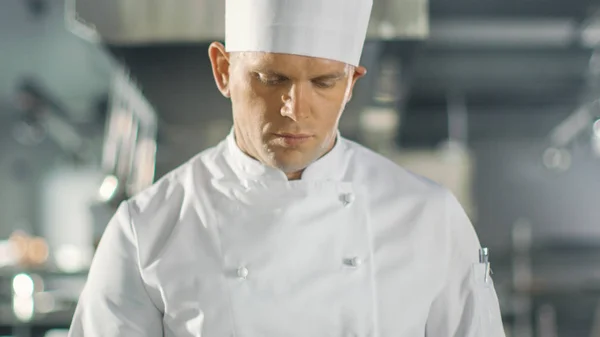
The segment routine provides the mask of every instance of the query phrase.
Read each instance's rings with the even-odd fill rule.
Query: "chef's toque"
[[[228,52],[256,51],[261,52],[283,53],[337,60],[351,65],[358,66],[366,36],[373,0],[226,0],[226,30],[225,45]]]

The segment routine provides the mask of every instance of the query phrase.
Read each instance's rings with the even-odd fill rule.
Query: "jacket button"
[[[248,269],[244,267],[240,267],[239,269],[238,267],[237,273],[238,277],[242,279],[246,279],[249,273]]]
[[[361,258],[359,257],[353,257],[355,258],[346,259],[345,264],[351,267],[359,267],[363,262]]]
[[[350,193],[346,194],[344,194],[341,199],[345,206],[347,206],[354,202],[355,198],[354,194]]]

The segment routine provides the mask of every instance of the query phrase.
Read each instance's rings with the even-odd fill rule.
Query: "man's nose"
[[[281,109],[281,115],[289,118],[295,121],[298,121],[307,117],[309,104],[308,103],[309,95],[309,90],[302,84],[293,84],[288,91],[282,97],[283,105]]]

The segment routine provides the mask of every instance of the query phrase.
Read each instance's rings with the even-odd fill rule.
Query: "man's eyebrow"
[[[315,76],[310,80],[325,81],[334,80],[338,80],[342,79],[346,77],[346,72],[342,71],[338,72]],[[288,78],[290,77],[286,75],[272,70],[257,68],[255,72],[269,76],[283,78]]]
[[[284,78],[288,78],[289,77],[281,73],[271,70],[261,68],[257,68],[256,70],[255,68],[255,72],[269,76]]]
[[[318,76],[312,79],[315,80],[320,80],[324,81],[331,80],[339,80],[345,78],[346,74],[345,72],[334,72],[336,73],[332,73]]]

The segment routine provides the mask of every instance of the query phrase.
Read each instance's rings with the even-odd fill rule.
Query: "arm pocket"
[[[475,299],[475,315],[479,333],[476,336],[505,337],[499,305],[499,303],[491,273],[491,269],[487,268],[485,263],[474,263],[472,267],[472,279],[473,291]]]

